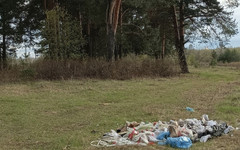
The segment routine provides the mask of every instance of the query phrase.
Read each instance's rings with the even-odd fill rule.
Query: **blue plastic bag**
[[[161,132],[157,137],[158,140],[160,140],[158,143],[158,145],[166,145],[167,143],[166,142],[168,137],[170,137],[170,132]]]
[[[186,110],[192,112],[194,112],[194,109],[189,107],[186,107]]]
[[[167,145],[167,140],[165,138],[164,140],[160,140],[158,143],[158,145]]]
[[[163,140],[168,138],[169,136],[170,138],[170,132],[161,132],[157,137],[158,140]]]
[[[192,142],[190,138],[183,136],[175,138],[169,137],[167,139],[166,144],[171,146],[172,147],[176,148],[187,149],[191,147],[192,146]]]

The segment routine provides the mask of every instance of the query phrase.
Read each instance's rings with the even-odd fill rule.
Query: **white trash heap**
[[[111,130],[111,132],[106,133],[98,140],[90,142],[92,146],[99,147],[124,146],[122,145],[139,145],[144,146],[152,144],[166,145],[170,145],[171,147],[182,148],[188,148],[192,146],[192,142],[207,142],[207,140],[216,137],[227,134],[235,129],[231,126],[228,126],[225,122],[219,121],[209,120],[208,115],[203,115],[201,120],[195,119],[196,118],[176,121],[171,120],[168,122],[164,122],[160,121],[151,123],[140,122],[142,123],[132,122],[128,122],[122,127],[116,130]]]

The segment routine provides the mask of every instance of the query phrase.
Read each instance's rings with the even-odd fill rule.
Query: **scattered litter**
[[[213,126],[217,125],[217,122],[212,120],[208,121],[207,122],[207,126]]]
[[[207,142],[208,139],[211,138],[211,135],[205,135],[207,136],[203,136],[200,138],[200,142],[205,142],[203,143]]]
[[[203,124],[206,124],[207,121],[209,121],[208,115],[204,114],[202,117],[202,120]]]
[[[224,134],[228,134],[230,132],[234,130],[235,129],[231,126],[227,126],[229,127],[224,130]]]
[[[134,122],[130,122],[126,121],[126,124],[120,128],[104,134],[101,139],[91,142],[91,145],[97,147],[106,147],[128,145],[137,145],[146,146],[151,144],[166,145],[170,145],[171,147],[178,148],[187,149],[191,147],[192,143],[200,141],[201,142],[206,142],[214,137],[220,136],[224,134],[228,134],[235,129],[231,126],[228,126],[225,122],[219,121],[209,120],[208,115],[203,115],[201,120],[195,119],[196,118],[183,120],[181,119],[178,121],[171,120],[168,122],[164,122],[160,121],[151,123],[140,122],[142,123]]]
[[[194,112],[194,109],[189,107],[186,107],[186,110],[192,112]]]

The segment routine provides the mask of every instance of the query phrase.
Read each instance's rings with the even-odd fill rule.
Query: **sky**
[[[240,5],[239,7],[234,9],[234,13],[233,18],[237,20],[236,21],[238,24],[238,29],[239,33],[232,38],[231,39],[229,45],[230,43],[230,47],[240,47]],[[227,0],[219,0],[221,4],[225,5],[223,4],[225,4]],[[240,0],[236,0],[239,2],[240,2]]]
[[[230,40],[228,45],[225,46],[228,47],[232,47],[230,48],[240,47],[240,6],[236,8],[235,7],[233,17],[236,21],[238,26],[237,27],[239,33],[233,36]],[[205,44],[196,42],[192,43],[188,43],[184,46],[187,48],[188,48],[190,44],[192,44],[195,50],[196,49],[214,49],[220,46],[219,45],[219,44],[216,40],[216,43],[209,43]],[[217,0],[223,5],[225,5],[227,0]],[[239,1],[240,3],[240,0],[236,0]]]
[[[238,28],[237,26],[239,33],[230,39],[229,45],[226,46],[229,47],[240,47],[240,5],[239,7],[234,9],[234,13],[233,18],[236,19],[237,24],[238,22]],[[193,45],[195,49],[203,49],[207,48],[209,49],[213,49],[217,47],[218,47],[218,43],[212,44],[204,44],[194,43]],[[18,57],[22,57],[25,52],[25,49],[19,49],[17,53]],[[31,53],[30,54],[31,57],[35,57],[33,50],[29,49],[28,48],[27,53]],[[218,0],[224,5],[226,0]],[[186,44],[186,46],[187,48],[189,44]],[[239,1],[240,1],[240,0],[237,0]]]
[[[233,47],[240,47],[240,6],[233,12],[235,12],[233,17],[235,18],[238,23],[238,29],[239,33],[233,37],[230,41],[230,45]]]

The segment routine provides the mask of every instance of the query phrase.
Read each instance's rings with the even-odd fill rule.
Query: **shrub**
[[[25,79],[34,79],[36,74],[36,72],[32,69],[34,68],[29,68],[22,70],[20,73],[20,78]]]
[[[218,61],[220,61],[224,63],[226,62],[228,63],[232,62],[236,62],[240,61],[240,53],[234,49],[233,50],[227,49],[222,53],[221,53],[218,59]]]
[[[198,59],[197,61],[195,55],[192,54],[187,57],[187,61],[188,65],[193,66],[196,68],[200,66],[199,65]]]
[[[174,59],[157,60],[147,57],[137,57],[130,56],[114,62],[108,62],[103,59],[95,59],[77,60],[55,61],[53,60],[39,59],[32,63],[26,68],[21,69],[21,65],[18,66],[19,68],[15,70],[16,74],[15,78],[16,80],[29,79],[29,80],[36,79],[53,80],[64,79],[79,79],[84,78],[107,79],[113,79],[122,80],[141,77],[164,77],[175,76],[179,74],[180,72],[179,68],[178,63],[176,63]],[[4,80],[4,76],[3,78],[0,73],[1,80]],[[8,71],[7,73],[12,73]]]
[[[120,79],[120,80],[133,78],[136,77],[160,77],[173,76],[179,73],[178,65],[175,64],[173,60],[164,60],[166,61],[152,59],[148,58],[143,59],[139,58],[129,58],[129,57],[113,62],[108,62],[102,59],[91,59],[79,61],[78,60],[58,61],[47,60],[41,61],[34,63],[32,67],[36,69],[37,79],[58,79],[81,78],[88,78],[109,79]]]
[[[217,58],[218,58],[217,54],[215,50],[213,50],[212,53],[212,59],[210,63],[210,66],[216,66],[217,64]]]

